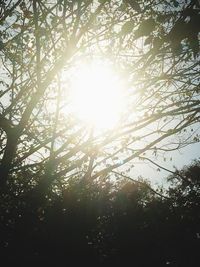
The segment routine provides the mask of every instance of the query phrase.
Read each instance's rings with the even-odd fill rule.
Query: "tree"
[[[85,180],[105,179],[109,176],[121,177],[122,173],[131,170],[127,163],[133,163],[135,159],[154,159],[162,153],[183,147],[189,143],[198,142],[199,138],[196,125],[199,121],[199,18],[199,1],[193,1],[126,1],[92,1],[88,0],[78,1],[20,1],[1,2],[1,38],[0,42],[1,52],[1,112],[0,116],[1,138],[1,152],[0,181],[2,193],[15,188],[15,196],[30,190],[39,202],[50,189],[62,192],[70,178]],[[110,57],[113,63],[127,78],[127,86],[128,102],[119,127],[113,130],[98,134],[91,133],[91,129],[87,129],[68,113],[63,112],[63,106],[67,106],[65,85],[63,81],[63,73],[68,73],[85,57],[98,57]]]
[[[132,182],[126,179],[117,182],[105,181],[98,182],[89,180],[81,184],[73,179],[62,195],[51,192],[50,200],[36,210],[31,209],[32,203],[29,198],[22,200],[10,195],[6,202],[1,195],[0,208],[1,217],[0,230],[1,241],[0,246],[0,251],[7,267],[13,264],[23,266],[30,264],[41,266],[45,264],[50,266],[59,265],[116,266],[135,264],[137,266],[190,266],[195,267],[199,266],[199,225],[200,219],[199,212],[200,206],[199,173],[200,165],[197,161],[167,178],[172,184],[166,189],[162,188],[156,192],[153,192],[148,182],[143,180]],[[179,173],[186,179],[180,179]],[[164,190],[166,195],[162,195]]]

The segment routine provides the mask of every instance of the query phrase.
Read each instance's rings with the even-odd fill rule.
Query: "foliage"
[[[137,159],[159,165],[154,161],[165,153],[199,141],[198,129],[199,115],[199,27],[200,11],[199,1],[156,1],[125,0],[121,1],[103,0],[96,1],[86,0],[0,1],[0,160],[0,250],[2,257],[1,261],[11,265],[27,266],[31,265],[58,266],[62,264],[73,266],[80,264],[95,266],[127,266],[131,264],[138,266],[199,266],[198,254],[199,250],[199,162],[173,174],[169,179],[171,185],[168,190],[160,189],[154,190],[146,180],[133,180],[134,164]],[[67,111],[68,105],[68,89],[70,85],[70,75],[83,60],[89,61],[98,58],[106,58],[126,81],[125,90],[128,100],[127,105],[117,128],[99,133],[90,130]]]
[[[35,209],[39,207],[51,193],[60,195],[71,179],[87,181],[111,178],[118,179],[133,170],[134,159],[153,160],[167,151],[179,149],[188,144],[200,141],[197,126],[199,118],[199,1],[108,1],[67,1],[63,0],[27,1],[1,1],[0,12],[1,17],[0,24],[1,35],[0,46],[1,69],[0,94],[0,155],[1,159],[0,172],[1,176],[0,183],[1,193],[5,198],[10,194],[20,199],[29,196]],[[66,87],[70,86],[68,77],[83,58],[87,60],[94,58],[108,58],[127,81],[125,89],[129,99],[120,123],[116,128],[99,134],[93,133],[67,111],[68,97]]]
[[[51,214],[51,200],[55,205],[57,198],[59,202],[64,190],[66,199],[71,193],[66,191],[71,180],[87,184],[90,180],[96,183],[109,183],[109,179],[120,179],[128,176],[132,180],[134,161],[138,159],[153,162],[164,153],[199,141],[197,124],[199,120],[199,1],[105,1],[67,1],[63,0],[43,1],[14,0],[14,1],[0,1],[0,58],[1,62],[0,99],[0,188],[4,215],[9,208],[8,220],[10,229],[15,223],[12,218],[16,218],[20,226],[20,211],[24,211],[29,231],[33,234],[35,225],[41,223],[41,231],[45,231],[42,222],[43,206],[47,205]],[[66,110],[68,106],[68,96],[66,87],[70,87],[69,77],[83,59],[91,60],[95,58],[107,58],[126,81],[125,91],[128,96],[127,106],[117,128],[100,133],[93,133]],[[150,194],[138,191],[143,182],[137,182],[137,193],[131,201],[130,207],[136,200],[136,213],[144,212],[144,201],[153,201],[153,205],[163,205]],[[88,196],[80,203],[91,203],[93,212],[89,221],[95,223],[99,215],[95,205],[100,202],[96,192],[92,204]],[[123,195],[117,199],[117,209],[123,210],[126,200]],[[115,208],[107,192],[103,199],[108,197],[108,209]],[[187,206],[188,197],[192,200],[196,195],[190,194],[182,204]],[[70,195],[70,206],[76,205]],[[145,190],[153,192],[144,182]],[[85,209],[80,205],[79,209],[80,215]],[[69,219],[74,227],[75,217]],[[112,218],[121,221],[121,213],[118,218]],[[94,226],[86,225],[84,230]],[[181,187],[184,183],[182,178]]]
[[[177,186],[172,185],[163,197],[152,191],[146,181],[140,184],[124,180],[116,184],[102,182],[98,184],[91,182],[86,183],[76,182],[72,179],[70,185],[64,189],[62,195],[52,194],[44,204],[36,209],[32,208],[33,204],[31,199],[20,199],[13,196],[6,199],[1,196],[0,207],[1,217],[0,232],[1,236],[0,249],[3,258],[9,267],[11,264],[26,266],[31,264],[40,266],[44,265],[53,266],[62,264],[71,266],[82,264],[89,266],[117,266],[133,264],[137,266],[190,266],[195,267],[199,266],[199,231],[200,213],[199,198],[200,194],[199,185],[199,161],[180,171],[188,182],[187,184],[175,176],[169,178],[178,182]]]

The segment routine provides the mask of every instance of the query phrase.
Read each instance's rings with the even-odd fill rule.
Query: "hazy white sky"
[[[200,143],[195,143],[197,144],[191,144],[184,148],[179,151],[170,152],[168,156],[172,157],[172,161],[168,161],[164,162],[162,159],[156,162],[162,166],[171,170],[175,170],[173,166],[177,167],[179,169],[186,165],[188,165],[195,159],[200,159]],[[153,184],[157,184],[161,185],[166,182],[164,178],[168,176],[170,173],[164,170],[160,170],[160,172],[156,171],[158,167],[150,165],[150,163],[145,165],[142,163],[140,164],[135,166],[133,173],[134,177],[136,177],[140,175],[145,178],[150,179]]]

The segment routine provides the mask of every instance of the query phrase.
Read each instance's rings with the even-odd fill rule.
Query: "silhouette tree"
[[[199,173],[200,163],[197,161],[177,172],[185,177],[185,181],[176,175],[167,178],[173,184],[166,189],[162,188],[153,192],[147,181],[140,180],[141,183],[121,180],[117,183],[111,183],[110,181],[98,183],[90,181],[84,182],[71,179],[69,186],[63,190],[62,196],[52,192],[47,203],[36,210],[31,209],[32,205],[30,198],[25,200],[10,196],[5,198],[1,196],[0,206],[1,218],[0,230],[1,236],[0,248],[2,259],[8,265],[13,264],[24,266],[35,264],[41,266],[45,264],[51,266],[60,265],[73,266],[77,264],[86,264],[90,266],[118,266],[132,264],[139,266],[190,266],[195,267],[199,266],[199,225],[200,219],[199,214],[199,197],[200,193],[199,186]]]
[[[23,198],[25,193],[30,195],[37,209],[52,190],[59,195],[70,178],[88,180],[106,179],[111,176],[118,178],[122,176],[122,172],[130,171],[129,163],[134,163],[134,159],[153,159],[165,152],[180,148],[190,143],[198,142],[199,138],[196,125],[199,121],[199,20],[199,1],[193,1],[129,1],[36,1],[1,1],[1,18],[0,22],[1,36],[0,44],[1,72],[0,133],[1,143],[0,188],[3,195],[11,194]],[[67,81],[63,82],[63,73],[70,73],[82,57],[94,59],[97,55],[101,58],[109,57],[115,66],[127,77],[128,89],[128,102],[119,128],[99,134],[91,134],[91,130],[84,127],[70,114],[63,111],[69,102],[65,87],[70,86]]]

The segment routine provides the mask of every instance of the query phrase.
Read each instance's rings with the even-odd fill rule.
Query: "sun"
[[[119,122],[125,105],[123,87],[122,82],[118,74],[117,74],[109,63],[102,61],[92,61],[92,62],[79,65],[76,69],[74,75],[72,75],[71,84],[70,97],[71,95],[71,106],[73,114],[84,123],[90,125],[95,128],[104,130],[111,129],[116,126]]]

